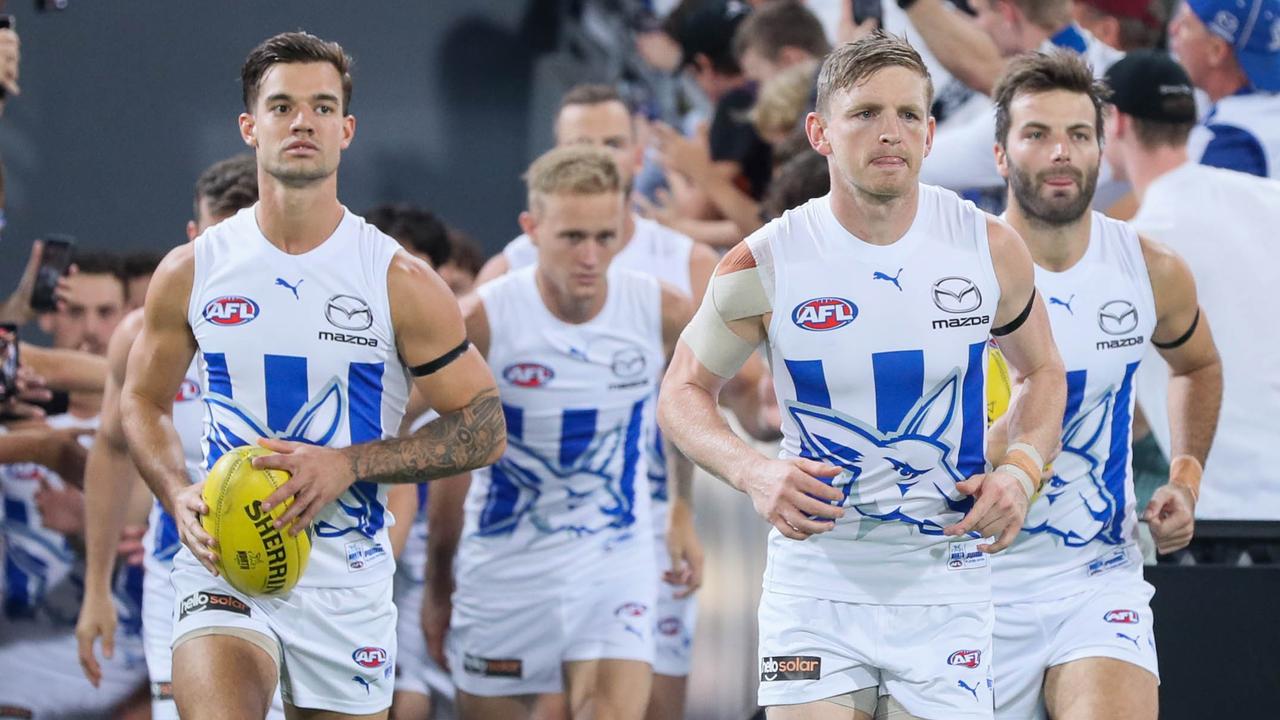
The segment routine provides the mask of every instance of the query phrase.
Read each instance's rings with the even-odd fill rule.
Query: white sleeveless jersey
[[[198,482],[205,477],[203,441],[205,416],[202,400],[201,372],[198,353],[188,368],[179,390],[175,396],[172,413],[173,422],[181,442],[188,476],[191,482]],[[149,516],[147,532],[142,539],[145,551],[144,566],[147,572],[158,572],[166,575],[171,571],[173,558],[181,547],[180,537],[174,519],[156,499]]]
[[[614,259],[611,266],[628,269],[650,276],[692,297],[692,281],[690,273],[690,262],[694,241],[689,237],[656,222],[639,216],[634,216],[635,230],[633,237]],[[667,467],[662,435],[655,421],[646,432],[646,446],[655,535],[665,537],[668,503]],[[503,254],[512,270],[535,265],[537,260],[537,250],[527,235],[521,235],[510,242],[504,249]],[[659,385],[664,368],[658,366]],[[692,298],[695,303],[701,298]]]
[[[1130,453],[1135,374],[1155,326],[1155,305],[1146,266],[1136,232],[1129,226],[1093,211],[1089,245],[1082,259],[1064,272],[1052,272],[1036,266],[1036,284],[1047,307],[1054,337],[1066,369],[1067,397],[1062,436],[1062,450],[1052,463],[1053,473],[1031,504],[1023,530],[1013,545],[993,558],[993,592],[998,603],[1065,597],[1080,590],[1080,581],[1123,567],[1140,573],[1140,557],[1127,546],[1136,542],[1136,515]]]
[[[956,483],[983,471],[985,347],[1001,293],[990,258],[985,215],[950,191],[920,184],[917,216],[905,236],[889,246],[873,246],[850,234],[832,214],[829,195],[807,202],[757,231],[747,241],[762,268],[773,264],[773,314],[768,333],[768,348],[783,419],[782,457],[811,457],[844,470],[832,483],[845,493],[845,514],[832,530],[798,542],[771,531],[765,585],[772,591],[850,602],[885,604],[945,604],[989,600],[989,570],[973,539],[944,537],[943,528],[959,520],[973,502],[955,489]]]
[[[608,270],[606,303],[597,316],[582,324],[568,324],[550,314],[536,288],[535,268],[524,268],[480,287],[492,337],[487,360],[497,378],[507,426],[507,449],[495,465],[475,471],[466,502],[466,517],[458,562],[459,584],[481,569],[486,582],[502,581],[503,586],[548,587],[555,574],[607,562],[651,562],[650,505],[643,445],[656,382],[655,370],[663,361],[660,285],[655,279],[615,267]]]
[[[206,416],[204,439],[205,467],[211,467],[225,451],[269,437],[335,447],[390,438],[398,431],[408,394],[409,376],[396,351],[387,290],[387,270],[399,245],[360,218],[346,210],[335,232],[313,251],[291,256],[272,245],[259,230],[253,206],[214,226],[196,240],[195,276],[188,316],[201,356]],[[386,529],[393,521],[386,509],[386,489],[373,482],[358,482],[320,513],[313,524],[313,548],[300,587],[343,587],[365,585],[388,577],[395,571]]]
[[[75,626],[83,597],[85,563],[64,535],[45,526],[35,497],[44,482],[56,490],[65,487],[63,479],[49,467],[31,463],[0,465],[0,493],[3,499],[3,510],[0,514],[0,549],[4,567],[0,577],[3,596],[2,624],[7,621],[32,622],[46,627],[70,629]],[[132,636],[141,632],[141,568],[120,568],[113,579],[113,594],[122,631]],[[97,429],[99,418],[81,419],[68,413],[49,417],[46,424],[55,429],[78,428]],[[85,435],[79,441],[87,448],[92,444],[93,435]]]

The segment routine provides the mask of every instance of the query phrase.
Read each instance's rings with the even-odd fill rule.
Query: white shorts
[[[114,657],[109,660],[102,657],[100,644],[95,650],[104,676],[98,689],[92,686],[81,671],[74,627],[50,627],[41,622],[9,621],[0,619],[0,718],[110,718],[115,707],[145,685],[147,677],[141,637],[117,631]]]
[[[779,593],[765,589],[759,610],[761,672],[758,699],[761,707],[814,702],[875,686],[881,696],[890,695],[913,715],[928,720],[991,720],[993,711],[991,684],[991,640],[994,617],[991,603],[966,603],[951,605],[877,605],[841,602]]]
[[[1042,692],[1045,671],[1051,667],[1087,657],[1113,658],[1141,667],[1159,678],[1152,612],[1149,603],[1155,589],[1140,577],[1124,578],[1107,575],[1107,582],[1080,593],[1056,600],[996,605],[995,644],[995,671],[996,717],[1010,720],[1027,720],[1046,717]]]
[[[562,663],[602,659],[638,660],[652,665],[654,656],[653,615],[656,597],[652,567],[642,562],[639,569],[629,565],[610,577],[600,577],[588,584],[555,585],[540,593],[519,593],[497,587],[480,592],[455,591],[448,647],[453,680],[459,690],[478,696],[508,696],[563,692]]]
[[[697,594],[679,599],[675,598],[675,593],[684,589],[680,586],[674,586],[662,580],[662,574],[670,565],[664,536],[654,540],[658,551],[657,560],[657,598],[655,620],[655,655],[653,670],[655,674],[676,677],[684,677],[689,675],[692,663],[692,645],[696,626],[697,610]]]
[[[174,595],[169,573],[162,570],[157,572],[147,572],[144,577],[143,592],[143,637],[145,648],[146,662],[150,683],[152,720],[179,720],[177,706],[172,693],[172,654]],[[283,705],[277,686],[266,720],[284,720]]]
[[[433,691],[450,698],[454,697],[455,692],[451,678],[428,654],[422,627],[421,612],[425,586],[398,573],[394,578],[395,585],[394,596],[398,614],[397,631],[397,650],[395,666],[395,691],[431,695]]]
[[[393,688],[397,612],[392,598],[392,577],[368,585],[348,588],[296,588],[283,597],[253,597],[235,591],[222,577],[213,577],[183,549],[176,559],[171,581],[175,592],[174,645],[191,632],[214,628],[234,628],[256,632],[278,645],[280,653],[280,693],[284,702],[298,707],[329,710],[351,714],[372,714],[390,707]]]

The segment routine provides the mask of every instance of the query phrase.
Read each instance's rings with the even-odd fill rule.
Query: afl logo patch
[[[948,658],[947,665],[969,668],[977,668],[981,663],[981,650],[960,650],[952,653]]]
[[[811,331],[828,331],[846,326],[856,318],[858,313],[856,305],[845,299],[834,297],[821,297],[808,300],[796,306],[792,314],[793,323],[803,329]]]
[[[352,655],[353,661],[361,667],[373,669],[378,668],[385,664],[388,659],[388,653],[382,648],[378,647],[366,646],[355,650]]]
[[[1108,612],[1104,615],[1104,620],[1109,623],[1118,624],[1135,624],[1139,623],[1140,619],[1138,612],[1130,609],[1115,609]]]
[[[198,399],[200,392],[200,388],[196,381],[186,377],[182,382],[179,389],[174,398],[175,402],[184,402]]]
[[[556,375],[551,368],[537,363],[517,363],[508,366],[504,369],[503,376],[506,381],[519,387],[534,388],[543,386],[550,382]]]
[[[259,313],[259,307],[257,303],[248,297],[232,295],[219,297],[209,302],[204,308],[202,314],[205,320],[220,326],[233,326],[246,324],[256,318]]]

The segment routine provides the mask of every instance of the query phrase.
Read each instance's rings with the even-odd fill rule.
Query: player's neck
[[[1127,172],[1135,196],[1140,206],[1150,185],[1160,177],[1190,162],[1185,145],[1159,147],[1151,150],[1135,149],[1138,156],[1129,165]]]
[[[1065,224],[1050,224],[1026,214],[1015,199],[1011,197],[1005,217],[1009,223],[1021,236],[1029,249],[1036,265],[1053,272],[1062,272],[1074,266],[1084,255],[1087,250],[1091,233],[1092,211],[1088,209],[1075,221]]]
[[[336,173],[320,182],[304,187],[289,187],[268,174],[259,172],[260,199],[256,212],[256,220],[261,231],[268,241],[284,252],[291,254],[303,254],[316,248],[332,235],[342,218],[343,210],[337,198],[337,177]]]
[[[608,280],[604,279],[597,294],[583,299],[561,292],[554,283],[548,281],[539,270],[535,275],[536,286],[540,297],[544,305],[553,316],[564,322],[572,324],[580,324],[590,321],[603,309],[608,293]]]
[[[854,236],[869,244],[881,246],[894,244],[909,230],[915,219],[918,207],[919,186],[914,184],[906,194],[892,198],[876,197],[852,188],[833,188],[831,195],[831,208],[838,222]]]

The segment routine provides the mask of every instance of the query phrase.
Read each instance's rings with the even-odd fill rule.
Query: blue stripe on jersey
[[[351,443],[355,444],[379,440],[382,436],[382,407],[384,363],[353,363],[349,364],[348,381],[348,408]]]
[[[907,414],[920,400],[924,391],[924,359],[922,349],[874,353],[872,359],[876,406],[876,428],[882,433],[888,434],[898,430]]]
[[[1131,444],[1131,404],[1133,385],[1133,378],[1139,363],[1135,362],[1126,365],[1125,374],[1112,409],[1110,447],[1103,473],[1103,484],[1115,502],[1115,510],[1107,526],[1102,530],[1102,536],[1107,543],[1121,544],[1123,525],[1126,515],[1123,510],[1126,504],[1125,490],[1129,467],[1129,455]]]
[[[127,634],[136,635],[141,634],[142,624],[142,600],[144,571],[140,565],[127,565],[118,569],[115,587],[115,596],[118,602],[118,617],[121,629]]]
[[[635,482],[636,470],[640,456],[640,438],[645,406],[647,399],[642,399],[633,405],[625,439],[624,452],[624,461],[620,484],[620,492],[625,500],[623,507],[629,509],[625,517],[620,518],[622,526],[628,526],[634,522],[635,492]]]
[[[417,486],[417,493],[418,509],[420,513],[426,508],[429,495],[429,487],[428,483],[419,483]]]
[[[796,393],[796,401],[826,408],[831,408],[830,395],[826,381],[822,360],[809,360],[803,361],[783,360],[791,376]]]
[[[161,504],[157,501],[160,511],[158,526],[155,533],[154,541],[153,556],[158,559],[164,561],[172,560],[180,548],[180,536],[173,517],[165,510]]]
[[[566,468],[572,467],[590,445],[596,434],[597,409],[567,409],[563,411],[559,455],[559,460],[561,467]]]
[[[1063,428],[1074,419],[1079,410],[1083,400],[1087,376],[1087,370],[1074,370],[1066,373],[1067,395],[1063,423]]]
[[[21,617],[29,615],[31,610],[31,601],[28,574],[17,564],[15,556],[18,548],[10,543],[5,554],[5,588],[4,609],[6,617]],[[28,524],[27,506],[21,500],[7,497],[4,499],[5,521],[24,526]]]
[[[498,462],[489,467],[490,482],[487,496],[478,520],[478,534],[486,536],[512,534],[515,528],[514,518],[516,505],[520,494],[519,488],[501,467]],[[523,408],[502,404],[508,437],[520,441],[523,436]]]
[[[983,471],[985,464],[985,399],[984,395],[985,351],[986,341],[970,344],[968,364],[962,384],[962,423],[960,448],[956,467],[960,475],[966,478]]]
[[[266,354],[263,359],[264,365],[264,381],[267,409],[267,423],[270,429],[278,433],[285,432],[297,413],[308,401],[307,362],[306,357],[285,356]]]
[[[508,436],[519,440],[523,439],[523,409],[518,407],[506,405],[505,402],[502,406]]]
[[[206,365],[208,376],[208,392],[222,395],[228,398],[233,398],[233,390],[225,355],[224,353],[204,353],[203,357]]]
[[[652,457],[653,463],[646,469],[650,484],[650,493],[652,498],[664,502],[668,500],[668,480],[664,436],[661,430],[655,423],[653,430]]]

